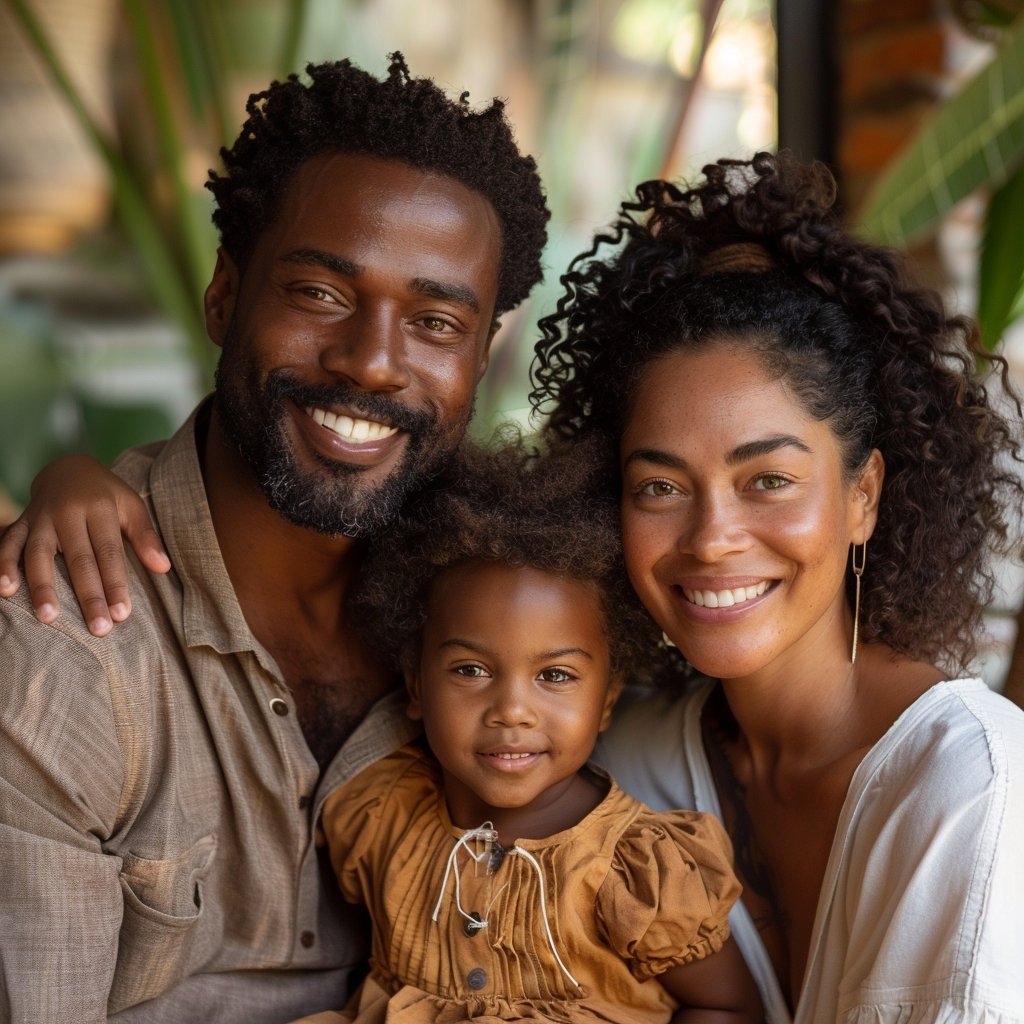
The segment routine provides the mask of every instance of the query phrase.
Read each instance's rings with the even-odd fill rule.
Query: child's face
[[[564,780],[571,779],[589,757],[599,732],[607,727],[621,684],[611,678],[604,614],[597,592],[587,585],[531,568],[514,568],[503,563],[473,562],[443,572],[431,587],[419,666],[408,673],[411,717],[422,718],[433,753],[444,769],[449,804],[478,801],[495,808],[524,808]]]

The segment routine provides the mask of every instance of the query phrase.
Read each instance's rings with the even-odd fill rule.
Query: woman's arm
[[[32,483],[30,504],[0,539],[0,596],[12,596],[22,584],[18,564],[24,553],[24,574],[37,618],[44,623],[54,623],[60,612],[54,581],[54,559],[57,552],[62,552],[78,602],[91,633],[100,637],[131,614],[122,536],[126,537],[143,564],[152,572],[163,573],[170,569],[170,561],[152,524],[147,507],[137,493],[95,459],[84,455],[67,455],[45,466]]]
[[[730,938],[723,945],[720,951],[702,959],[685,965],[671,968],[659,976],[658,980],[680,1004],[670,1024],[763,1024],[764,1014],[757,987],[734,941]]]

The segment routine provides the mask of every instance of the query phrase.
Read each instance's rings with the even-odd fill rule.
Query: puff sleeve
[[[372,765],[329,794],[324,803],[321,822],[330,852],[330,857],[343,897],[350,903],[366,904],[372,901],[372,893],[368,887],[374,875],[374,860],[387,852],[381,850],[381,823],[386,815],[391,824],[396,817],[403,817],[405,810],[402,792],[410,774],[416,774],[422,762],[422,754],[413,747],[405,747]]]
[[[719,950],[729,935],[728,914],[742,889],[733,872],[731,844],[721,824],[713,816],[691,811],[641,813],[618,841],[608,874],[598,892],[596,905],[599,934],[628,965],[636,980],[646,981],[675,966],[691,963]]]

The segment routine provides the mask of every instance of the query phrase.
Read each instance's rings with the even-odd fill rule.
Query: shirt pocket
[[[123,857],[120,881],[123,897],[123,912],[116,969],[108,1003],[108,1013],[114,1013],[157,996],[188,973],[195,943],[195,927],[203,915],[203,883],[212,866],[217,848],[216,837],[208,834],[182,854],[170,860],[150,860],[127,853]]]

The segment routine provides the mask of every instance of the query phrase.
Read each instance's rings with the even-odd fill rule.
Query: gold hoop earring
[[[862,545],[862,553],[859,567],[856,558],[856,544],[851,546],[851,566],[856,582],[855,605],[855,613],[851,657],[851,664],[855,664],[858,644],[859,622],[859,609],[861,589],[861,579],[866,563],[866,539]]]

